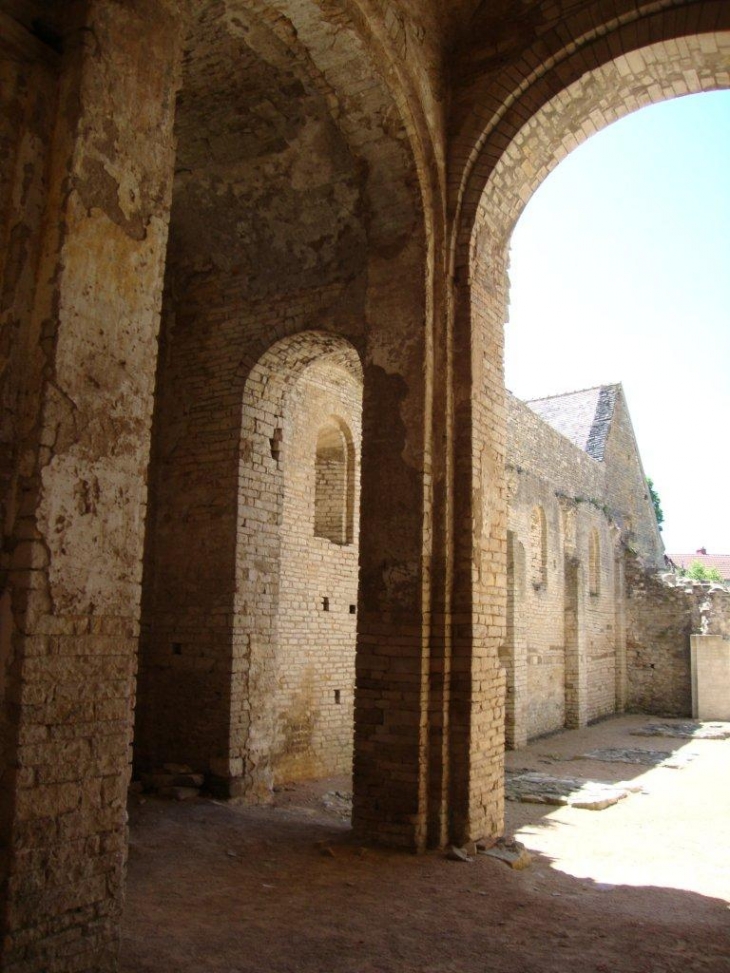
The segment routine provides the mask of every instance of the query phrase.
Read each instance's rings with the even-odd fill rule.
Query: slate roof
[[[620,384],[602,386],[528,401],[525,404],[555,430],[568,438],[575,445],[600,462],[604,460],[605,448],[613,417],[617,398],[621,388]]]
[[[683,568],[689,568],[693,562],[698,562],[706,568],[716,568],[723,579],[730,580],[730,555],[720,555],[702,554],[697,552],[690,554],[668,554],[669,559],[678,567]]]

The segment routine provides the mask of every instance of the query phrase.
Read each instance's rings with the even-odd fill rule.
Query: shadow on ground
[[[536,851],[531,868],[517,872],[484,855],[469,863],[447,861],[441,853],[415,856],[353,845],[348,825],[314,799],[298,808],[293,798],[277,808],[249,809],[204,800],[179,805],[151,799],[133,804],[128,893],[121,966],[123,973],[370,973],[546,973],[571,970],[581,973],[728,973],[730,950],[730,911],[722,898],[652,884],[616,884],[585,875],[567,874],[557,856]],[[600,812],[515,804],[507,811],[531,814],[529,821],[512,822],[527,832],[533,829],[536,845],[559,837],[570,846],[579,845],[584,822],[605,832],[609,820],[620,835],[621,814],[638,829],[649,805],[642,796],[631,796],[624,804]],[[531,746],[527,763],[552,758],[562,767],[572,746],[569,733]],[[679,789],[687,770],[651,769],[661,801],[655,828],[660,830],[667,790]],[[711,858],[728,854],[707,833],[696,843]],[[697,794],[697,828],[703,828],[703,802]],[[603,724],[602,744],[615,733],[610,724]],[[669,860],[676,852],[671,845],[664,849]],[[619,765],[608,763],[610,780]],[[584,738],[572,738],[582,753]],[[547,749],[554,757],[538,756]]]

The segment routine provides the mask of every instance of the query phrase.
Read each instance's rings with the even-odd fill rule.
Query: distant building
[[[632,705],[627,667],[626,640],[627,557],[644,571],[655,572],[665,567],[664,550],[622,387],[618,383],[525,402],[507,396],[508,426],[506,476],[508,503],[508,560],[507,635],[500,654],[507,676],[506,737],[509,746],[518,747],[531,738],[567,726],[579,726]]]
[[[666,556],[675,568],[687,570],[693,563],[698,563],[708,570],[715,568],[719,573],[725,582],[730,582],[730,554],[720,555],[708,554],[706,547],[702,547],[691,554],[679,554],[671,553]]]

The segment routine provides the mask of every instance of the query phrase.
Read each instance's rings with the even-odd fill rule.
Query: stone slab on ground
[[[672,769],[682,769],[698,755],[693,753],[685,754],[676,754],[670,751],[615,748],[603,748],[589,751],[573,759],[593,759],[605,762],[617,762],[652,767],[664,767]]]
[[[540,803],[559,806],[569,806],[583,809],[602,810],[615,804],[629,795],[633,790],[627,786],[611,784],[578,778],[564,777],[554,777],[533,772],[505,775],[505,799],[512,801],[519,801],[525,803]]]
[[[532,861],[532,857],[525,847],[523,843],[511,838],[501,837],[491,847],[480,849],[479,853],[498,859],[513,869],[522,870],[528,867]]]
[[[631,735],[635,736],[654,737],[658,736],[693,740],[700,739],[723,740],[730,739],[730,723],[722,722],[705,723],[701,722],[682,722],[680,723],[665,723],[649,724],[641,728],[631,731]]]

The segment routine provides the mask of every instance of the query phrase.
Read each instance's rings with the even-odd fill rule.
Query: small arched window
[[[530,579],[534,588],[537,589],[545,586],[547,581],[547,533],[546,520],[543,508],[539,506],[533,509],[530,524]]]
[[[353,450],[346,431],[333,419],[320,428],[316,444],[315,469],[314,532],[315,536],[327,539],[337,544],[344,545],[352,543],[352,523],[354,492]]]
[[[597,596],[600,592],[600,541],[598,531],[592,528],[589,538],[588,560],[589,593]]]

